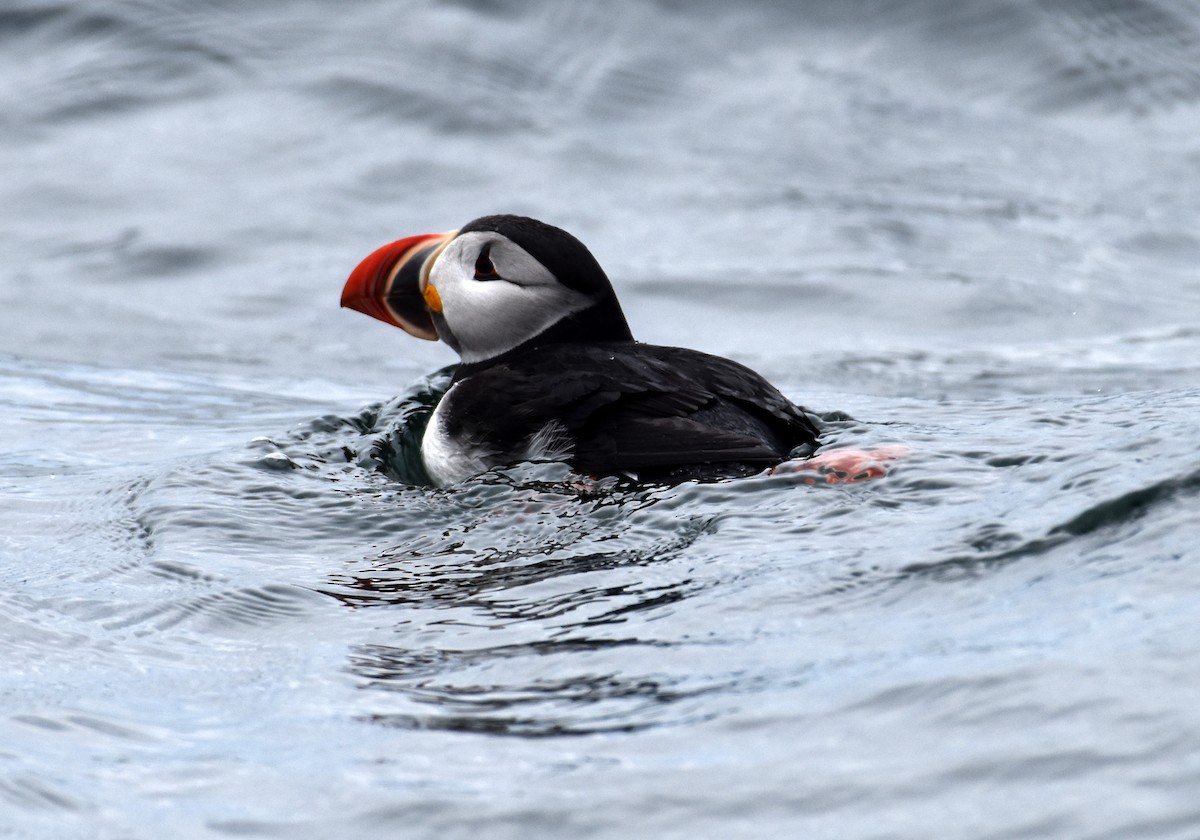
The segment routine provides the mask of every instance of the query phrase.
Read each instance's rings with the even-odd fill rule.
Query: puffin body
[[[433,412],[422,442],[422,459],[431,478],[442,487],[494,468],[532,460],[566,461],[575,469],[591,475],[619,474],[647,481],[704,480],[753,474],[779,463],[799,446],[816,446],[818,430],[808,416],[759,375],[734,361],[693,350],[635,343],[608,278],[585,246],[563,230],[523,216],[487,216],[446,234],[411,237],[386,245],[364,259],[345,284],[342,303],[421,337],[446,341],[462,358],[450,387]]]

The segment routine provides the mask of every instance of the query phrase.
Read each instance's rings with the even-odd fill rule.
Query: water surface
[[[1196,633],[1200,410],[1200,200],[1197,196],[1200,6],[1190,2],[722,4],[388,3],[57,3],[23,0],[0,13],[0,243],[0,423],[0,837],[487,837],[1192,838],[1200,825],[1200,648]],[[521,465],[442,491],[417,483],[413,444],[453,354],[336,306],[345,274],[377,244],[500,211],[530,213],[576,232],[609,270],[639,338],[726,354],[751,365],[830,422],[830,444],[908,446],[912,452],[884,480],[827,487],[784,476],[669,488],[585,483],[555,465]]]

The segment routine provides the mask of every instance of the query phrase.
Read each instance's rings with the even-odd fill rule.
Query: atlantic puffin
[[[461,358],[450,386],[433,411],[422,440],[423,464],[436,486],[452,485],[492,469],[530,460],[566,461],[574,470],[593,476],[621,475],[641,481],[670,483],[752,475],[776,465],[797,451],[808,455],[818,444],[819,429],[811,417],[755,372],[732,360],[688,349],[635,342],[609,278],[585,245],[566,231],[535,219],[512,215],[491,215],[476,219],[456,231],[403,238],[375,250],[354,269],[343,289],[340,303],[425,339],[445,341]]]

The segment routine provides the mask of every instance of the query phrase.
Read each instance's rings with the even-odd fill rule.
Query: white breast
[[[486,450],[466,447],[449,435],[445,418],[445,412],[455,388],[460,387],[457,382],[443,397],[433,411],[422,440],[422,458],[427,472],[436,486],[445,486],[458,483],[470,477],[484,472],[493,465]]]
[[[456,383],[443,397],[432,413],[422,440],[422,459],[426,470],[436,486],[446,486],[458,483],[498,466],[505,466],[525,461],[551,461],[564,460],[571,456],[573,448],[570,437],[561,423],[552,421],[531,434],[521,450],[507,453],[473,445],[449,435],[446,415],[454,390],[462,383]]]

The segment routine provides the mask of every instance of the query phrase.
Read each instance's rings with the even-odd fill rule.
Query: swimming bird
[[[540,460],[565,461],[580,472],[594,476],[619,475],[650,482],[705,480],[754,474],[781,462],[799,448],[809,451],[817,445],[819,431],[813,420],[756,372],[732,360],[690,349],[635,342],[609,278],[584,244],[564,230],[525,216],[494,215],[478,218],[455,231],[404,238],[378,248],[354,269],[344,287],[340,303],[428,340],[442,340],[462,358],[450,386],[433,411],[422,440],[422,458],[428,474],[439,487],[454,484],[493,468]]]

